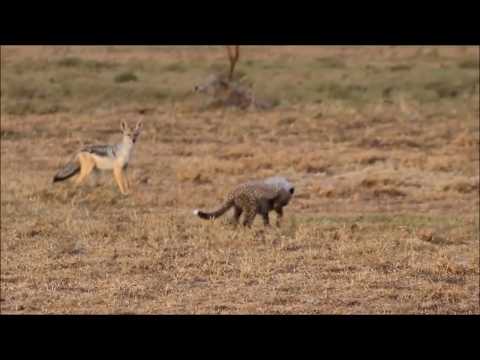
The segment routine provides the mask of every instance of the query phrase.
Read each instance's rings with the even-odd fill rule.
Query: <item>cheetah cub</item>
[[[212,212],[206,212],[195,209],[194,214],[203,219],[214,219],[221,216],[233,207],[234,211],[233,220],[234,224],[238,224],[241,215],[244,213],[243,225],[250,227],[252,224],[257,214],[261,215],[265,226],[269,226],[269,212],[273,210],[278,214],[276,225],[280,227],[280,222],[283,216],[283,207],[287,205],[294,193],[294,186],[282,177],[272,177],[261,181],[253,181],[242,184],[238,186],[227,195],[227,199],[223,205],[217,210]]]

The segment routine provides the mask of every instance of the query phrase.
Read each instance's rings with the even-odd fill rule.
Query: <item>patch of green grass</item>
[[[335,83],[331,82],[333,83],[320,84],[316,89],[317,92],[322,93],[331,98],[343,100],[350,100],[357,99],[369,89],[365,86],[357,84],[346,84],[344,85],[340,83]]]
[[[7,71],[18,75],[22,75],[26,73],[38,72],[42,72],[50,69],[52,64],[48,60],[40,59],[42,60],[37,60],[30,58],[25,58],[6,67]]]
[[[164,69],[165,71],[170,72],[183,73],[187,72],[188,69],[187,68],[183,63],[177,62],[175,63],[171,63],[165,66]]]
[[[390,71],[394,72],[399,71],[408,71],[412,69],[413,67],[413,65],[405,64],[397,64],[399,65],[394,65],[389,67]]]
[[[2,112],[14,115],[24,115],[33,113],[40,114],[51,114],[67,110],[69,108],[65,103],[63,94],[59,86],[50,84],[45,84],[37,79],[33,79],[21,77],[8,77],[2,89]]]
[[[218,63],[213,63],[208,66],[207,71],[209,73],[218,73],[227,72],[227,65]]]
[[[27,138],[29,136],[27,136],[23,133],[19,131],[7,130],[2,130],[4,129],[0,130],[0,138],[6,140],[18,140],[23,138]]]
[[[441,98],[450,97],[454,97],[458,96],[458,89],[452,86],[451,84],[440,81],[434,81],[426,84],[424,85],[424,89],[434,91],[437,95],[437,96]]]
[[[9,85],[7,89],[6,94],[9,98],[21,100],[30,100],[36,97],[43,97],[46,95],[42,89],[31,82],[23,81],[17,81],[9,83]]]
[[[138,81],[138,78],[133,72],[129,71],[125,71],[127,72],[123,72],[115,76],[114,81],[117,83],[122,83],[134,81]]]
[[[470,81],[465,81],[461,83],[455,83],[444,81],[432,81],[424,85],[424,89],[435,92],[438,98],[454,98],[459,96],[463,93],[473,94],[477,85],[478,85],[478,80],[472,80]]]
[[[270,98],[266,98],[266,101],[269,101],[271,105],[273,108],[278,107],[281,103],[281,102],[278,98],[274,98],[268,97]]]
[[[117,64],[109,62],[100,61],[94,60],[84,59],[77,57],[66,57],[59,60],[56,64],[61,67],[76,68],[80,67],[88,70],[92,70],[96,71],[115,68]]]
[[[275,70],[279,71],[280,70],[282,71],[289,68],[288,64],[285,63],[285,59],[281,58],[277,59],[273,61],[263,62],[258,62],[259,66],[260,69],[267,70]]]
[[[347,67],[344,61],[336,57],[320,57],[322,58],[317,58],[315,59],[316,63],[323,67],[327,68],[342,69],[346,68]]]
[[[155,90],[152,94],[155,99],[160,101],[168,99],[171,95],[168,91],[164,90]]]
[[[36,100],[30,101],[20,100],[15,101],[8,101],[3,105],[5,113],[13,115],[17,115],[38,114],[40,115],[45,114],[51,114],[68,111],[69,109],[68,107],[62,104],[56,103],[47,103]]]
[[[77,57],[67,57],[58,61],[57,63],[59,66],[72,67],[80,66],[83,60]]]
[[[477,59],[467,59],[462,61],[458,63],[458,67],[462,69],[474,69],[479,70],[480,66],[480,61],[477,57]]]

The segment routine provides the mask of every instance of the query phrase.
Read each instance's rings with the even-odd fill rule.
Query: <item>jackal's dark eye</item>
[[[294,194],[295,189],[293,187],[290,189],[290,193],[293,194]]]

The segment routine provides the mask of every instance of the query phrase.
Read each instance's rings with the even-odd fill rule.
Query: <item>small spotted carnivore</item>
[[[273,210],[278,214],[276,223],[278,227],[283,216],[283,207],[287,205],[291,199],[295,190],[292,184],[282,177],[272,177],[261,181],[253,181],[242,184],[238,186],[227,195],[227,199],[223,205],[216,211],[206,212],[198,210],[194,210],[194,214],[203,219],[214,219],[221,216],[233,207],[234,211],[233,220],[237,225],[241,216],[244,213],[243,226],[251,226],[257,214],[261,215],[265,226],[269,226],[269,212]]]

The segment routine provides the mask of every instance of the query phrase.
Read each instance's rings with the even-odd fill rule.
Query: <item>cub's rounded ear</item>
[[[143,121],[141,120],[139,120],[136,125],[136,128],[134,129],[139,130],[143,128]]]
[[[124,121],[121,121],[121,128],[122,132],[126,131],[128,128],[126,121],[122,120]]]

